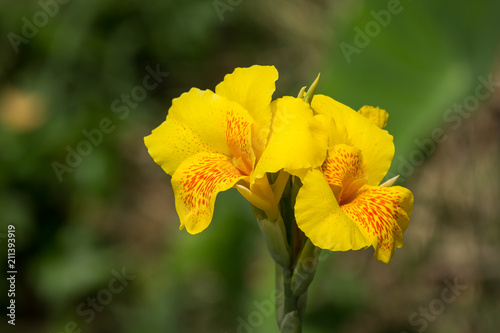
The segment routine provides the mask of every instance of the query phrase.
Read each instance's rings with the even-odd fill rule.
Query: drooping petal
[[[345,105],[323,95],[315,95],[311,105],[315,112],[327,115],[333,118],[335,126],[331,128],[329,143],[330,147],[338,144],[343,143],[360,149],[363,155],[364,171],[369,185],[378,185],[389,169],[394,153],[393,137],[386,131],[380,128],[367,118]]]
[[[289,173],[297,175],[296,170],[318,167],[322,164],[326,157],[327,143],[326,129],[324,128],[323,123],[316,118],[308,104],[303,101],[303,100],[291,97],[283,97],[272,103],[274,116],[268,143],[265,150],[256,166],[254,173],[253,178],[260,178],[264,176],[266,172],[273,173],[283,169]]]
[[[239,154],[250,160],[254,159],[253,154],[249,148],[251,144],[251,133],[249,124],[253,123],[252,118],[239,104],[218,96],[209,90],[202,91],[193,87],[188,93],[182,94],[179,98],[174,99],[166,120],[148,136],[145,139],[145,143],[152,157],[167,173],[172,175],[180,164],[188,158],[200,152],[216,153],[230,156],[234,153]]]
[[[387,187],[371,186],[365,185],[354,195],[352,200],[348,203],[341,205],[341,209],[362,232],[369,241],[375,250],[374,256],[379,260],[388,263],[394,253],[395,249],[403,246],[403,234],[408,226],[413,206],[413,194],[407,189],[399,186],[391,187]]]
[[[219,192],[224,191],[234,186],[238,181],[247,177],[240,172],[231,162],[230,158],[226,156],[214,153],[199,153],[184,161],[177,169],[173,175],[172,180],[172,185],[174,192],[176,209],[180,218],[181,225],[180,229],[185,227],[189,233],[194,234],[201,232],[208,226],[212,218],[216,196]]]
[[[318,170],[314,170],[307,173],[303,180],[303,184],[296,198],[295,211],[295,216],[298,226],[313,243],[315,246],[333,251],[339,251],[356,250],[370,246],[371,242],[364,235],[355,223],[341,210],[335,197],[324,175]]]
[[[359,113],[367,118],[379,127],[383,129],[387,124],[388,119],[389,115],[388,114],[384,109],[380,109],[379,107],[368,106],[364,106],[357,112]]]
[[[399,186],[393,187],[363,186],[357,193],[353,194],[351,201],[340,206],[337,201],[324,175],[318,169],[310,172],[304,177],[302,186],[297,196],[295,208],[295,215],[298,226],[316,246],[334,251],[355,250],[372,245],[375,250],[374,256],[385,263],[389,262],[396,248],[402,247],[403,243],[402,235],[408,226],[413,206],[413,194],[408,190]]]
[[[253,126],[254,136],[253,144],[257,157],[259,158],[266,144],[269,132],[272,116],[270,104],[275,88],[275,82],[278,78],[278,72],[274,66],[260,66],[256,65],[248,68],[236,68],[234,72],[225,76],[224,80],[216,86],[215,93],[237,103],[247,110],[255,121]]]

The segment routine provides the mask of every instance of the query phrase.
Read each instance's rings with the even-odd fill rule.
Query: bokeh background
[[[393,134],[397,152],[389,176],[402,175],[398,183],[414,191],[415,207],[403,250],[399,248],[389,266],[374,260],[371,250],[331,254],[325,250],[310,294],[303,332],[497,332],[500,325],[500,212],[497,204],[500,193],[500,78],[499,63],[500,1],[406,0],[342,1],[228,0],[188,1],[90,0],[0,1],[0,272],[1,332],[245,332],[277,332],[275,317],[269,306],[273,301],[273,266],[247,202],[233,189],[219,195],[212,225],[196,237],[179,230],[169,178],[149,156],[142,139],[165,119],[171,100],[192,87],[211,89],[235,68],[256,64],[275,65],[281,74],[274,97],[296,94],[302,86],[309,85],[320,71],[322,75],[318,90],[356,109],[366,104],[381,106],[390,112],[388,130]],[[7,324],[7,225],[16,227],[16,327]],[[156,70],[162,73],[155,88],[139,96],[145,75]],[[106,130],[90,147],[81,142],[102,125]],[[84,151],[86,156],[68,158],[69,150]],[[122,99],[135,94],[128,104]],[[122,275],[122,284],[113,279]]]

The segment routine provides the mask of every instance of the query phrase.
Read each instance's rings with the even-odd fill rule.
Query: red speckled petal
[[[250,148],[252,140],[251,125],[253,119],[239,104],[228,100],[215,94],[209,90],[202,91],[193,87],[188,93],[183,94],[178,98],[173,100],[167,119],[157,128],[153,130],[152,134],[145,138],[145,143],[151,156],[168,174],[172,175],[183,161],[201,152],[215,153],[238,158],[242,157],[251,164],[254,162],[253,153]],[[235,137],[228,140],[228,135],[240,135]],[[242,146],[241,150],[238,145]]]
[[[374,256],[383,262],[388,263],[394,253],[395,249],[403,246],[403,234],[408,226],[413,206],[413,194],[407,189],[399,186],[393,187],[381,187],[364,185],[355,195],[351,202],[345,204],[340,207],[345,213],[358,227],[370,241],[375,250]]]
[[[297,195],[295,207],[295,216],[298,226],[312,242],[315,246],[333,251],[339,251],[356,250],[370,246],[371,244],[358,227],[340,208],[338,203],[325,177],[320,170],[315,169],[307,173],[303,180],[303,184]]]
[[[234,109],[227,110],[226,131],[225,139],[233,158],[233,164],[247,175],[250,175],[253,169],[255,161],[255,155],[252,146],[252,119],[248,114],[234,111]]]
[[[350,189],[351,184],[355,185],[353,182],[359,183],[359,180],[363,180],[363,167],[361,151],[359,149],[343,144],[339,144],[329,149],[327,157],[322,166],[322,170],[329,184],[338,187],[341,193],[335,193],[338,199],[339,199],[351,193],[359,188],[362,184],[361,184],[355,188]]]
[[[333,118],[335,125],[331,127],[329,142],[330,147],[342,143],[360,149],[363,155],[364,173],[369,185],[379,185],[389,169],[395,150],[393,142],[393,138],[387,131],[382,129],[376,124],[362,114],[357,112],[345,105],[336,101],[329,97],[322,95],[315,95],[311,105],[315,112],[319,114],[326,115]]]
[[[200,153],[185,160],[177,169],[172,178],[172,184],[175,196],[176,207],[181,223],[180,230],[185,226],[188,233],[195,234],[201,232],[210,224],[212,218],[216,196],[219,192],[224,191],[232,187],[240,180],[246,177],[232,164],[230,158],[223,155],[212,153]]]
[[[253,127],[253,148],[259,158],[266,144],[270,128],[272,115],[270,105],[273,93],[275,89],[275,82],[278,78],[278,72],[274,66],[261,66],[255,65],[248,68],[236,68],[233,73],[226,75],[221,83],[217,85],[215,91],[217,95],[225,97],[229,100],[237,103],[247,110],[254,120]]]
[[[403,243],[402,236],[408,225],[413,206],[413,194],[408,190],[401,187],[381,187],[364,185],[350,197],[351,201],[343,205],[339,205],[325,177],[320,170],[314,170],[307,173],[303,180],[303,184],[296,198],[295,215],[298,226],[316,246],[333,251],[357,250],[372,245],[375,250],[374,257],[386,263],[391,259],[395,249],[401,247]]]

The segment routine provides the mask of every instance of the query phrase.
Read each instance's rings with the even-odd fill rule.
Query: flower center
[[[357,179],[353,180],[350,184],[345,184],[345,186],[342,191],[339,198],[338,196],[337,198],[337,202],[338,200],[340,206],[344,205],[349,203],[356,198],[356,195],[358,191],[361,187],[367,183],[367,180],[363,178],[359,179]],[[344,188],[346,189],[344,192]]]
[[[354,147],[343,144],[339,144],[329,149],[327,158],[323,164],[322,169],[340,206],[346,204],[352,201],[355,197],[355,195],[360,188],[367,183],[364,173],[361,151]]]
[[[239,157],[233,157],[232,162],[235,167],[239,170],[241,171],[241,173],[247,176],[249,176],[251,173],[253,169],[252,165],[251,164],[248,160],[241,156]]]

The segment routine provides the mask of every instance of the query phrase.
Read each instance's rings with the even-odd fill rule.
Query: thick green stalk
[[[278,205],[283,224],[280,228],[269,228],[276,236],[270,237],[272,245],[268,247],[276,262],[276,315],[280,333],[302,333],[302,319],[304,315],[307,301],[307,294],[308,288],[314,277],[318,260],[318,256],[321,250],[313,245],[310,241],[298,227],[294,215],[295,199],[302,184],[299,178],[294,176],[289,177],[284,171],[268,175],[268,179],[275,193],[275,202],[279,200]],[[297,95],[310,105],[315,93],[319,79],[319,75],[306,92],[304,87]],[[279,255],[279,249],[287,249],[287,256]],[[286,241],[286,245],[282,244]]]
[[[296,226],[296,222],[294,216],[293,206],[294,200],[293,196],[294,180],[292,176],[288,181],[287,185],[279,203],[279,208],[285,227],[286,237],[291,259],[289,265],[276,267],[276,279],[277,319],[279,328],[281,333],[302,333],[302,320],[305,309],[306,292],[301,295],[296,295],[292,288],[293,274],[297,259],[301,251],[303,234]]]
[[[292,260],[291,265],[293,266],[295,259],[294,246],[295,224],[295,219],[292,204],[291,195],[291,189],[293,186],[293,177],[289,178],[283,194],[279,203],[279,208],[284,224],[286,232],[286,236],[287,242],[291,250],[291,256]]]

